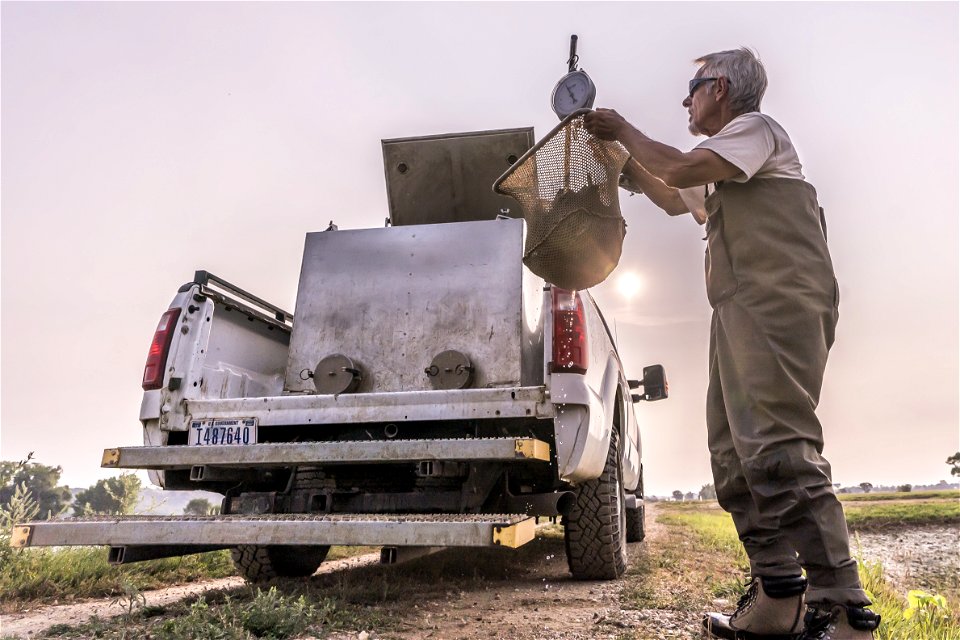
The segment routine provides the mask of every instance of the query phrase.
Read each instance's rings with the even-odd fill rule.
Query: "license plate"
[[[242,445],[255,444],[257,440],[257,418],[242,418],[240,419],[218,419],[196,420],[190,423],[189,444],[205,446],[212,445]]]

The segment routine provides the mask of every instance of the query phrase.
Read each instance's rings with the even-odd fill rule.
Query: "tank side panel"
[[[314,392],[313,381],[304,373],[313,370],[322,358],[336,353],[351,358],[363,374],[357,393],[433,389],[425,370],[440,351],[456,350],[468,355],[474,368],[471,388],[514,386],[521,384],[522,302],[522,245],[523,221],[519,220],[486,221],[311,233],[307,235],[284,387],[291,392]]]
[[[522,345],[523,362],[522,367],[522,386],[537,386],[543,384],[545,376],[544,365],[544,355],[545,343],[544,330],[547,319],[544,307],[544,291],[545,281],[525,267],[522,267],[523,306]],[[520,254],[521,256],[524,239],[520,238]]]

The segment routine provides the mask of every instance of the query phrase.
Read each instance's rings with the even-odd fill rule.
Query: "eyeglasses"
[[[695,78],[689,81],[689,95],[690,99],[699,87],[702,84],[709,81],[715,81],[719,79],[718,77],[702,77],[698,78]]]

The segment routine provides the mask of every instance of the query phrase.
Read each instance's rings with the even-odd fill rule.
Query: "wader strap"
[[[825,241],[827,240],[827,227],[824,210],[822,207],[819,207],[820,221],[821,227]]]

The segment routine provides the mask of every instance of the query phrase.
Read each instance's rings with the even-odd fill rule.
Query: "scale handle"
[[[568,72],[572,72],[576,70],[576,66],[578,59],[578,57],[576,53],[578,36],[576,34],[572,34],[570,42],[570,52],[568,60]]]

